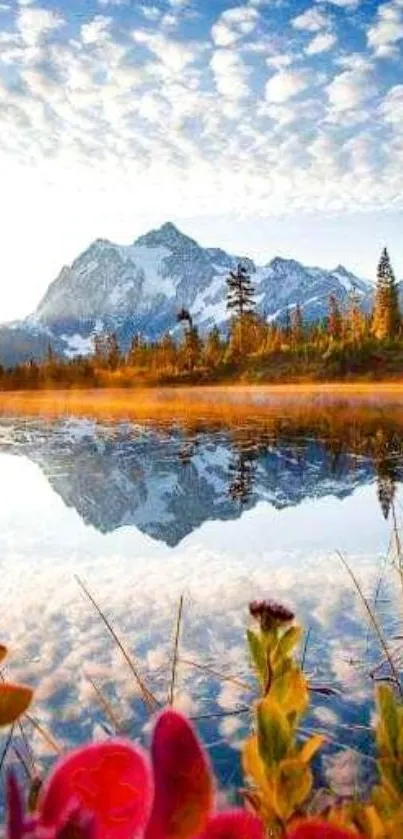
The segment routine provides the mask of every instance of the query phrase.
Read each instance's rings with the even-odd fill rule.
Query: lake
[[[31,402],[25,413],[11,401],[0,417],[0,552],[3,642],[11,648],[6,674],[36,687],[32,716],[42,731],[25,720],[6,759],[41,771],[54,757],[56,748],[104,737],[114,729],[146,741],[151,723],[132,672],[83,586],[110,622],[158,703],[166,702],[170,686],[175,624],[181,596],[183,606],[174,704],[193,717],[210,752],[221,786],[231,793],[240,782],[239,751],[250,722],[247,710],[255,689],[244,641],[250,600],[271,597],[291,607],[306,630],[304,663],[312,688],[312,707],[301,736],[312,730],[326,731],[329,740],[317,768],[325,783],[342,792],[372,773],[370,728],[374,719],[372,674],[388,676],[364,606],[341,557],[345,558],[377,615],[398,666],[402,668],[402,592],[393,546],[394,525],[400,526],[403,469],[402,398],[350,402],[330,396],[319,404],[305,395],[298,401],[256,393],[222,396],[221,413],[214,394],[193,409],[183,396],[173,422],[171,396],[152,396],[159,409],[154,421],[134,395],[131,410],[100,408],[89,398],[74,417],[66,404],[41,416]]]

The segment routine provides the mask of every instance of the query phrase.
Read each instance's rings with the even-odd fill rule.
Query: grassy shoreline
[[[380,422],[389,424],[399,431],[403,431],[403,381],[376,383],[316,383],[293,385],[248,385],[147,388],[128,390],[116,389],[9,391],[0,393],[0,417],[25,416],[51,418],[76,416],[115,421],[126,419],[142,422],[180,423],[190,427],[209,423],[226,427],[263,424],[274,429],[292,427],[305,430],[331,427],[341,432],[346,428],[375,426]]]

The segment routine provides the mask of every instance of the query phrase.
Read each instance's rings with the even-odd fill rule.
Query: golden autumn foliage
[[[301,629],[294,622],[294,616],[283,607],[270,602],[252,603],[250,609],[259,626],[248,631],[248,643],[252,661],[260,688],[260,694],[255,704],[253,730],[244,745],[242,755],[243,768],[247,784],[246,799],[265,822],[269,837],[283,837],[295,827],[304,823],[311,814],[311,807],[315,785],[311,762],[327,738],[316,734],[302,741],[299,734],[300,723],[309,705],[308,683],[294,654],[301,635]],[[351,831],[351,835],[368,839],[403,839],[403,705],[396,697],[391,687],[383,684],[378,687],[376,697],[379,717],[376,732],[377,762],[377,780],[368,798],[363,800],[356,799],[326,807],[326,812],[317,814],[329,824]]]

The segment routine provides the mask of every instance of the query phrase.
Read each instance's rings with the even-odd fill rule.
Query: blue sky
[[[403,72],[402,68],[403,0],[296,0],[248,0],[244,2],[193,0],[0,0],[0,219],[3,234],[0,256],[3,320],[30,312],[53,277],[98,235],[125,243],[169,219],[206,245],[219,245],[267,261],[278,253],[330,268],[340,262],[364,276],[373,276],[380,247],[388,243],[397,274],[403,277]]]

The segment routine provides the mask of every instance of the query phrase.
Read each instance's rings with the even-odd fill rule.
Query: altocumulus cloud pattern
[[[83,189],[113,189],[122,199],[130,188],[146,209],[160,199],[162,181],[168,206],[178,193],[188,212],[227,212],[244,195],[242,211],[252,214],[293,209],[342,210],[400,204],[403,191],[403,88],[400,58],[403,35],[403,1],[330,0],[326,2],[254,0],[239,5],[219,0],[163,0],[143,4],[129,0],[42,0],[3,1],[1,5],[0,168],[3,183],[23,178],[28,192],[41,180],[69,191],[73,179]]]

